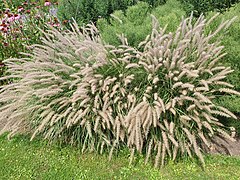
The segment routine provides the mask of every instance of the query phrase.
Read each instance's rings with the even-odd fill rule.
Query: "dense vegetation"
[[[166,31],[169,32],[173,32],[177,27],[176,25],[181,21],[181,17],[186,15],[184,10],[186,6],[183,6],[175,0],[168,0],[165,5],[159,6],[153,9],[149,9],[149,5],[145,3],[139,3],[136,5],[128,8],[125,13],[122,11],[116,11],[113,15],[113,17],[110,22],[104,19],[98,20],[98,25],[102,37],[105,42],[113,45],[117,45],[121,44],[120,37],[123,33],[128,40],[128,44],[137,48],[137,46],[140,42],[144,40],[146,36],[150,33],[151,29],[151,19],[150,14],[153,14],[158,19],[161,26],[168,25]],[[223,60],[223,64],[227,66],[231,66],[235,71],[227,78],[229,82],[233,84],[237,90],[240,90],[239,86],[240,86],[239,80],[240,72],[239,52],[240,50],[239,35],[238,30],[239,32],[239,24],[240,18],[236,18],[233,23],[230,27],[228,31],[220,32],[218,38],[221,38],[222,43],[225,47],[225,51],[227,54]],[[238,15],[238,13],[240,10],[240,4],[236,4],[235,6],[224,12],[208,27],[208,31],[212,30],[219,26],[223,20],[231,19]],[[237,114],[240,114],[240,108],[239,97],[226,95],[218,98],[218,102]],[[209,19],[217,12],[212,12],[207,15]]]
[[[200,16],[201,13],[205,14],[211,11],[223,12],[227,10],[231,7],[235,5],[235,4],[239,2],[239,0],[220,0],[222,1],[216,0],[180,0],[178,1],[182,2],[184,8],[188,15],[189,14],[192,12],[196,17]]]
[[[214,137],[218,136],[235,141],[235,131],[240,132],[239,114],[240,110],[240,85],[239,81],[240,71],[240,43],[239,38],[240,18],[236,17],[240,10],[240,4],[236,1],[225,1],[221,5],[215,1],[206,1],[162,0],[150,1],[126,0],[122,1],[98,0],[84,1],[76,0],[72,1],[39,1],[35,2],[5,1],[1,2],[0,23],[0,45],[1,51],[0,58],[0,124],[6,124],[0,133],[9,132],[9,137],[19,133],[31,134],[31,140],[37,136],[47,139],[51,142],[55,141],[81,147],[81,152],[92,151],[103,153],[108,152],[110,160],[116,151],[127,149],[130,153],[130,163],[140,155],[144,156],[146,165],[149,161],[157,167],[187,157],[197,157],[204,167],[203,148],[211,148]],[[217,10],[221,15],[216,15]]]
[[[134,47],[138,47],[136,46],[145,39],[147,35],[151,33],[152,25],[152,19],[150,14],[154,15],[158,20],[161,27],[163,27],[168,24],[166,31],[171,32],[175,31],[179,24],[181,20],[182,16],[186,16],[184,10],[180,8],[181,4],[174,0],[169,0],[166,4],[157,7],[153,9],[149,8],[149,4],[141,2],[134,6],[128,8],[125,13],[122,11],[115,11],[112,15],[113,17],[109,23],[106,19],[99,19],[97,24],[101,33],[101,35],[104,41],[112,45],[120,45],[122,41],[118,38],[123,34],[128,40],[128,44]]]
[[[240,11],[240,4],[238,4],[234,7],[233,7],[228,11],[220,15],[209,28],[210,30],[214,28],[220,24],[225,19],[236,18],[231,26],[227,32],[221,34],[220,39],[221,37],[222,45],[225,46],[225,52],[227,53],[223,61],[221,62],[225,65],[230,66],[234,69],[234,73],[231,74],[228,78],[228,82],[229,82],[235,86],[235,89],[240,90],[240,85],[239,81],[240,73],[240,43],[239,38],[240,40],[240,34],[235,32],[240,32],[240,18],[236,17]],[[232,111],[240,115],[240,98],[236,96],[223,96],[218,99],[220,104],[221,104],[227,107]],[[210,15],[209,13],[209,19],[213,14],[212,12]]]
[[[40,39],[42,35],[41,31],[47,29],[46,23],[50,24],[55,27],[59,27],[60,23],[58,20],[54,11],[57,7],[57,3],[53,3],[50,8],[50,6],[44,6],[44,4],[39,2],[40,1],[29,3],[21,1],[0,1],[0,8],[1,6],[0,15],[0,74],[0,78],[6,74],[5,70],[6,70],[5,64],[2,61],[5,59],[15,57],[22,57],[22,53],[31,52],[30,45],[37,43],[41,43]],[[0,80],[0,85],[7,83],[6,80]]]
[[[103,18],[107,20],[109,20],[110,16],[114,11],[119,10],[120,10],[124,12],[128,7],[129,6],[135,5],[137,3],[141,1],[137,0],[80,0],[82,1],[76,0],[61,0],[58,15],[61,20],[72,20],[72,17],[77,21],[79,25],[87,24],[87,23],[91,22],[96,23],[99,18]],[[144,2],[148,3],[150,7],[155,7],[163,4],[167,1],[163,0],[141,0]]]
[[[127,8],[134,5],[138,4],[140,2],[144,2],[148,4],[150,10],[165,4],[167,1],[167,4],[169,0],[80,0],[82,1],[76,0],[61,0],[60,3],[58,15],[61,20],[72,20],[72,16],[80,25],[89,23],[91,21],[95,24],[99,18],[103,18],[108,21],[109,21],[110,16],[114,11],[119,10],[125,13]],[[193,11],[194,16],[198,17],[202,13],[206,14],[207,12],[214,11],[223,12],[225,11],[240,1],[238,0],[220,0],[222,1],[216,0],[178,0],[181,4],[176,3],[180,9],[183,8],[189,16]],[[164,11],[165,15],[169,11]]]

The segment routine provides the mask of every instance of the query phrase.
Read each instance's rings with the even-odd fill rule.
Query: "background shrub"
[[[137,47],[140,42],[144,40],[147,35],[151,33],[151,19],[150,14],[152,14],[158,19],[161,26],[168,24],[167,28],[167,32],[174,31],[176,30],[177,26],[181,20],[185,13],[180,7],[181,6],[179,2],[175,0],[170,0],[165,4],[157,7],[153,9],[149,8],[149,4],[142,2],[140,2],[136,5],[128,8],[125,13],[122,11],[115,11],[112,16],[116,18],[111,18],[110,23],[105,19],[99,19],[97,23],[99,29],[102,37],[105,42],[114,45],[120,45],[121,41],[119,40],[118,35],[121,36],[123,33],[128,40],[128,44],[132,46]]]
[[[224,81],[225,77],[232,72],[231,68],[225,67],[218,63],[223,53],[223,47],[217,42],[212,44],[211,40],[218,31],[205,35],[205,20],[202,16],[194,23],[192,18],[184,19],[174,33],[167,33],[164,29],[160,28],[158,20],[153,16],[153,26],[151,34],[138,46],[144,51],[140,51],[128,45],[126,39],[122,39],[122,46],[115,47],[103,44],[98,31],[93,25],[80,31],[75,23],[73,30],[62,33],[55,29],[48,31],[42,41],[43,45],[34,45],[34,51],[25,58],[12,58],[4,61],[8,67],[9,78],[14,78],[13,83],[3,86],[0,92],[0,101],[3,105],[0,109],[0,122],[7,120],[7,124],[1,132],[11,130],[10,135],[24,131],[31,132],[33,138],[39,134],[45,138],[51,140],[57,139],[72,144],[81,144],[83,153],[86,149],[99,151],[108,150],[111,157],[116,149],[126,146],[131,150],[131,161],[135,152],[146,154],[146,162],[153,161],[156,167],[163,164],[170,159],[174,160],[186,154],[191,157],[196,155],[204,165],[204,160],[200,148],[202,143],[211,148],[211,137],[218,135],[234,141],[234,137],[229,135],[230,129],[222,125],[218,120],[219,116],[237,119],[237,117],[227,109],[214,103],[213,100],[221,93],[240,95],[240,93],[232,89],[232,86]],[[230,23],[226,21],[222,24],[220,29],[228,27]]]
[[[134,1],[124,0],[123,1],[117,0],[112,1],[106,0],[85,0],[79,1],[81,0],[75,0],[71,1],[67,0],[68,1],[60,1],[60,3],[58,11],[58,15],[61,20],[72,20],[73,17],[77,22],[80,25],[86,24],[92,22],[96,22],[98,18],[102,17],[103,18],[108,18],[109,16],[114,10],[121,9],[123,10],[127,8],[127,6],[135,4],[134,3]]]
[[[226,66],[230,66],[235,70],[232,74],[227,77],[227,81],[234,85],[235,89],[240,90],[240,85],[239,81],[240,73],[240,43],[239,39],[240,37],[238,32],[240,31],[240,19],[238,16],[233,23],[229,30],[224,33],[219,33],[219,36],[215,37],[221,39],[222,43],[225,47],[226,55],[223,61],[221,62]],[[219,105],[225,106],[233,112],[240,118],[240,100],[239,96],[233,96],[225,94],[223,94],[217,98],[216,101]],[[220,15],[215,20],[209,27],[209,31],[214,28],[215,28],[219,25],[225,20],[239,15],[240,9],[240,4],[236,4],[236,5]],[[230,125],[235,127],[238,135],[240,134],[240,124],[239,120],[229,120],[223,119],[222,122],[226,125]],[[209,13],[209,19],[213,14],[214,13]]]
[[[103,18],[108,20],[111,14],[116,10],[122,10],[124,13],[128,6],[131,6],[140,1],[138,0],[70,0],[61,0],[60,3],[58,14],[60,19],[63,20],[68,20],[72,21],[72,16],[78,23],[80,25],[86,24],[91,22],[95,23],[99,18]],[[152,7],[154,7],[165,3],[165,0],[142,0],[148,3]]]
[[[186,9],[187,14],[190,14],[193,10],[194,16],[198,17],[201,13],[205,14],[206,13],[212,11],[224,12],[225,11],[229,8],[233,6],[235,4],[239,2],[239,0],[220,0],[222,1],[216,0],[180,0],[183,4],[185,11]]]
[[[165,4],[167,1],[168,0],[140,0],[140,1],[145,2],[146,2],[152,7],[157,7],[157,6]],[[135,1],[138,2],[139,2],[139,1]]]
[[[231,66],[234,70],[234,72],[227,78],[228,82],[229,82],[234,85],[234,87],[238,90],[240,90],[240,85],[239,81],[240,73],[240,43],[239,38],[240,40],[240,33],[236,33],[240,31],[240,18],[238,17],[237,17],[229,29],[223,33],[224,32],[222,32],[218,34],[220,35],[215,38],[220,38],[222,42],[222,45],[225,46],[225,52],[227,53],[223,61],[221,62],[226,66]],[[240,98],[235,96],[231,96],[225,95],[220,97],[216,100],[222,105],[226,105],[225,106],[230,109],[237,114],[240,115]],[[222,13],[224,14],[219,15],[209,27],[209,31],[215,28],[221,24],[224,20],[232,18],[238,15],[239,15],[240,9],[240,4],[236,4],[236,6],[229,9],[229,11]],[[212,12],[210,15],[209,13],[209,19],[213,14]]]

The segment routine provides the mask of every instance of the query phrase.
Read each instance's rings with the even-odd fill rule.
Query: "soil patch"
[[[233,156],[240,156],[240,137],[236,137],[236,141],[234,142],[230,141],[230,140],[218,137],[215,137],[213,141],[213,146],[211,148],[206,151],[211,154],[221,154]]]

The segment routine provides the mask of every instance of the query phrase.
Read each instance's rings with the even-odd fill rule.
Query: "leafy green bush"
[[[194,15],[198,17],[202,13],[204,14],[210,11],[214,11],[214,10],[219,12],[223,12],[227,9],[231,7],[235,4],[239,2],[240,2],[239,0],[203,0],[181,0],[179,1],[183,3],[184,8],[189,15],[192,11],[194,14]]]
[[[92,22],[96,22],[99,17],[108,18],[111,13],[115,10],[120,9],[125,10],[129,5],[133,5],[134,1],[124,0],[123,1],[117,0],[112,1],[106,0],[81,0],[83,1],[77,0],[71,0],[73,1],[67,0],[61,0],[59,6],[58,11],[58,15],[61,20],[72,20],[73,17],[79,25],[86,24],[92,21]]]
[[[112,14],[114,18],[110,20],[110,24],[106,19],[100,19],[97,24],[100,30],[101,35],[104,41],[112,45],[120,45],[121,43],[118,36],[124,34],[128,41],[129,45],[137,47],[140,42],[144,40],[147,35],[151,33],[151,18],[150,13],[154,15],[158,19],[161,26],[168,24],[167,32],[174,31],[176,30],[177,26],[181,20],[182,16],[186,13],[179,7],[180,3],[175,0],[169,0],[165,5],[159,6],[155,8],[151,11],[148,3],[140,2],[136,5],[128,8],[125,13],[122,11],[116,11]]]
[[[145,2],[146,2],[152,7],[157,7],[157,6],[165,4],[167,0],[140,0],[140,1]],[[138,2],[139,2],[139,1],[135,1]]]
[[[240,95],[240,93],[232,89],[230,84],[224,81],[225,77],[232,72],[231,68],[222,66],[218,62],[221,58],[223,49],[218,42],[211,44],[211,40],[218,31],[205,35],[205,20],[202,16],[194,23],[192,17],[183,20],[175,32],[166,33],[164,29],[160,28],[158,20],[152,15],[153,25],[152,32],[139,46],[142,51],[127,45],[126,39],[122,38],[122,45],[116,47],[103,44],[98,31],[93,25],[81,30],[75,23],[72,30],[62,33],[55,29],[46,32],[42,41],[43,45],[34,45],[34,51],[25,58],[8,59],[3,62],[8,66],[9,79],[14,77],[14,81],[10,84],[3,86],[0,92],[0,101],[3,105],[0,109],[0,123],[7,121],[6,127],[0,132],[11,131],[10,136],[17,133],[26,131],[32,133],[32,138],[39,134],[50,140],[58,139],[67,143],[82,145],[82,151],[89,150],[101,151],[109,149],[110,159],[116,149],[126,146],[131,150],[131,162],[135,152],[146,154],[146,162],[154,161],[155,166],[163,165],[170,159],[174,160],[182,155],[197,156],[204,165],[204,161],[200,148],[202,143],[211,148],[211,137],[220,136],[234,141],[234,137],[229,134],[230,128],[224,127],[218,120],[219,116],[237,119],[237,117],[227,109],[214,103],[213,100],[221,93]],[[230,23],[225,21],[220,28],[226,28]]]
[[[64,20],[69,20],[71,21],[73,17],[77,22],[80,25],[86,24],[91,22],[95,23],[99,18],[103,18],[108,20],[111,14],[116,10],[121,10],[125,12],[125,11],[129,5],[130,7],[140,1],[138,0],[70,0],[61,0],[60,5],[58,11],[59,18],[63,21]],[[165,3],[165,0],[142,0],[148,3],[152,7],[154,7]]]
[[[215,38],[220,38],[222,42],[222,45],[225,46],[225,52],[227,53],[223,61],[221,62],[226,66],[231,66],[234,70],[234,72],[227,78],[228,82],[229,82],[234,85],[234,87],[238,90],[240,90],[240,85],[239,81],[240,73],[240,43],[239,38],[240,40],[240,34],[237,32],[240,32],[240,17],[236,17],[236,18],[231,26],[228,30],[223,33],[220,32],[218,36]],[[209,29],[208,31],[215,28],[221,24],[224,20],[228,19],[233,18],[238,15],[239,15],[240,9],[240,4],[238,4],[234,7],[233,7],[226,12],[222,14],[220,14],[208,28]],[[234,112],[236,113],[240,113],[240,98],[238,97],[232,97],[226,95],[222,97],[217,99],[218,101],[221,105],[225,104],[226,107],[230,109]],[[212,12],[210,15],[209,13],[209,19],[213,14]]]

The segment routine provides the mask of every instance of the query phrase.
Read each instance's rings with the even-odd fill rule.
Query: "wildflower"
[[[8,22],[13,22],[14,20],[14,16],[13,16],[9,18],[8,17]]]
[[[49,10],[49,14],[55,17],[57,16],[57,8],[50,8]]]
[[[7,33],[8,31],[8,25],[4,23],[3,22],[0,26],[0,31],[4,32],[2,33]]]
[[[7,33],[8,31],[7,27],[6,29],[5,27],[2,31],[4,32],[2,33]]]
[[[8,25],[7,24],[3,22],[0,26],[2,26],[6,28]]]
[[[51,4],[52,3],[46,0],[44,4],[44,6],[50,6]]]
[[[8,22],[12,22],[16,19],[15,18],[12,14],[8,14],[8,18],[7,20]]]
[[[63,20],[62,23],[64,25],[65,25],[70,21],[67,20]]]
[[[0,67],[4,67],[6,65],[2,62],[0,62]]]
[[[23,22],[27,21],[28,18],[28,16],[26,15],[25,14],[21,15],[21,20]],[[29,13],[31,13],[29,12]],[[30,10],[29,10],[30,11]],[[26,13],[27,13],[27,12]]]
[[[41,15],[40,14],[36,14],[38,15],[35,15],[36,20],[37,19],[41,19]]]
[[[57,17],[54,17],[54,21],[55,23],[59,23],[59,21]]]
[[[28,5],[28,2],[26,1],[21,5]]]
[[[26,13],[29,14],[31,13],[31,10],[26,10]]]
[[[2,44],[6,47],[9,45],[7,44],[9,43],[5,42]]]
[[[25,9],[21,6],[19,6],[17,11],[20,12],[21,12]]]
[[[5,9],[5,13],[7,13],[11,11],[9,10],[11,9],[7,8]]]
[[[51,25],[54,27],[59,27],[61,25],[58,23],[52,23]]]
[[[14,16],[14,20],[18,20],[22,17],[18,14],[15,14]]]

